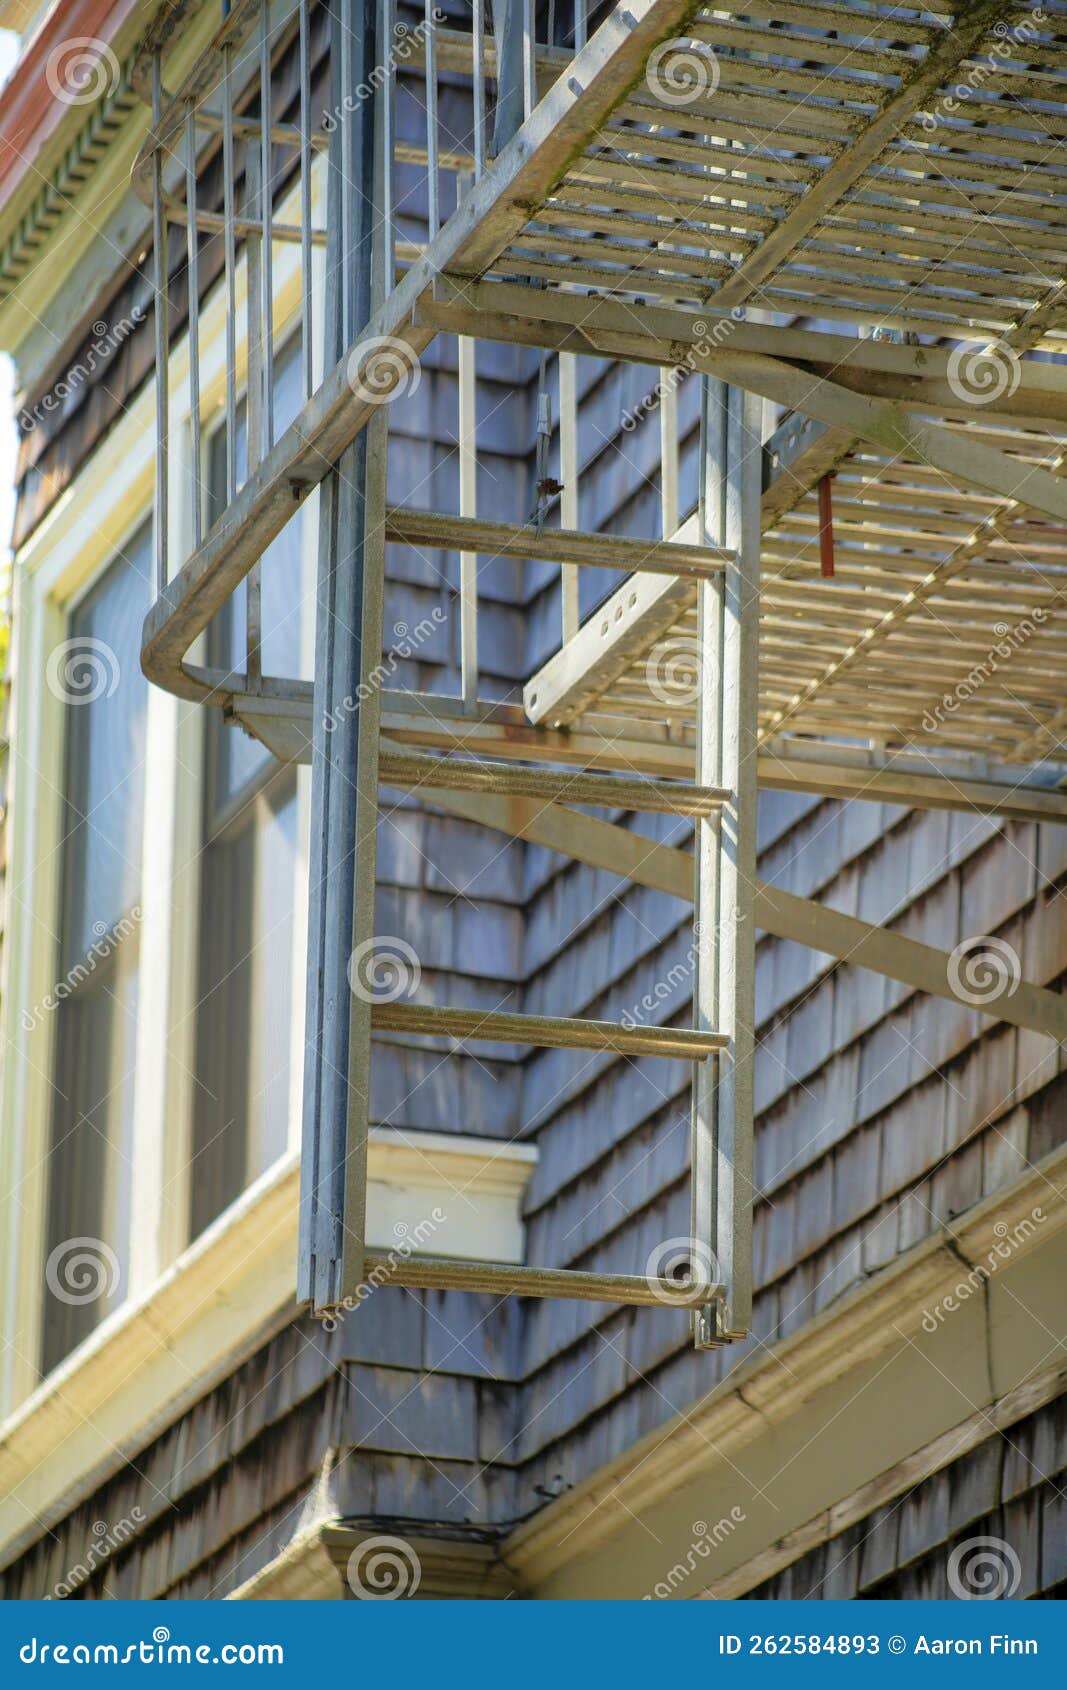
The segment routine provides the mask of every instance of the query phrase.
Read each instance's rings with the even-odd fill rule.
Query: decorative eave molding
[[[93,110],[59,162],[51,172],[0,248],[0,303],[7,299],[36,261],[62,219],[68,214],[104,155],[119,136],[132,113],[140,104],[131,82],[132,60],[124,66],[117,86]]]
[[[487,1542],[421,1533],[353,1525],[336,1518],[324,1520],[304,1529],[268,1564],[231,1593],[226,1600],[294,1600],[355,1599],[348,1577],[349,1559],[365,1544],[385,1535],[398,1546],[395,1555],[388,1557],[400,1579],[417,1577],[413,1598],[466,1600],[503,1599],[520,1593],[514,1578],[498,1558],[496,1545]]]
[[[1063,1146],[1019,1180],[978,1204],[905,1254],[786,1339],[758,1350],[707,1396],[634,1445],[514,1532],[504,1546],[503,1555],[526,1585],[535,1589],[551,1575],[606,1543],[655,1504],[684,1495],[686,1488],[724,1462],[735,1462],[742,1448],[799,1413],[818,1393],[875,1360],[920,1327],[924,1311],[938,1305],[968,1273],[962,1262],[979,1263],[1039,1209],[1043,1220],[1011,1250],[1013,1266],[1067,1226],[1067,1146]]]
[[[294,1317],[300,1156],[291,1151],[254,1184],[176,1260],[144,1296],[117,1309],[47,1377],[0,1429],[0,1566],[7,1565],[266,1341],[269,1335]],[[522,1258],[522,1192],[538,1156],[534,1146],[439,1133],[409,1134],[373,1128],[368,1157],[368,1234],[372,1245],[406,1256],[420,1249],[477,1260]],[[463,1203],[449,1200],[459,1190]]]

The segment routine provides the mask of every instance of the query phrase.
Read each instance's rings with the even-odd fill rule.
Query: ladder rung
[[[684,543],[653,541],[567,530],[542,529],[390,506],[385,517],[386,539],[417,546],[427,546],[448,551],[466,551],[485,556],[504,556],[702,579],[716,576],[735,555],[728,549]]]
[[[727,1046],[725,1034],[694,1029],[653,1026],[626,1027],[610,1022],[393,1002],[373,1006],[372,1022],[376,1030],[431,1036],[446,1036],[461,1040],[481,1040],[542,1047],[581,1049],[591,1051],[609,1050],[628,1055],[651,1055],[699,1060]]]
[[[383,751],[379,758],[380,783],[408,792],[425,788],[509,796],[525,796],[555,802],[599,805],[643,812],[699,816],[708,816],[730,800],[730,790],[698,786],[688,783],[573,770],[546,770],[481,760],[432,757],[424,754]]]

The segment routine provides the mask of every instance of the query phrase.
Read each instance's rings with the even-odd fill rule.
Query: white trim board
[[[166,1270],[146,1294],[116,1310],[59,1366],[0,1428],[0,1563],[7,1564],[236,1366],[278,1326],[295,1315],[299,1156],[291,1151],[255,1183]],[[369,1237],[376,1247],[457,1255],[469,1260],[520,1260],[523,1249],[521,1198],[537,1157],[537,1147],[469,1136],[373,1129],[369,1152]],[[439,1208],[445,1218],[427,1234],[422,1225]]]

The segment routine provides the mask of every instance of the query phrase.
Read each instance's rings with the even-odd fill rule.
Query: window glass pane
[[[288,1139],[293,935],[298,809],[294,772],[279,768],[269,786],[251,799],[221,837],[208,844],[202,858],[200,971],[190,1224],[194,1237],[285,1150]]]
[[[53,1060],[42,1364],[47,1372],[126,1295],[131,1223],[132,1158],[147,686],[139,665],[141,624],[149,601],[150,531],[145,529],[103,575],[70,616],[66,638],[50,668],[67,697],[64,832]]]
[[[60,660],[53,653],[50,672],[66,699],[66,814],[64,860],[66,894],[63,924],[63,970],[74,967],[103,932],[115,925],[137,900],[140,878],[147,684],[140,667],[141,626],[150,601],[151,543],[149,527],[142,530],[72,613]]]

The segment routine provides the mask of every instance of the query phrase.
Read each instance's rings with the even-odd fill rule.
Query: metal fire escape
[[[527,0],[493,0],[491,31],[480,7],[397,15],[394,0],[333,0],[325,7],[236,0],[207,49],[176,77],[175,10],[145,44],[139,64],[155,110],[133,178],[153,207],[157,271],[157,599],[144,628],[143,663],[149,678],[181,696],[221,708],[283,757],[312,761],[313,811],[300,1295],[321,1311],[353,1298],[374,1262],[363,1246],[372,1033],[692,1060],[692,1248],[688,1275],[676,1278],[413,1257],[392,1272],[403,1284],[691,1307],[699,1345],[743,1337],[751,1308],[754,934],[758,925],[948,996],[941,954],[755,882],[756,783],[1064,820],[1058,772],[1067,659],[1063,372],[1067,179],[1047,145],[1064,127],[1053,96],[1067,62],[1067,12],[1056,2],[1036,14],[1003,0],[959,4],[953,18],[873,4],[748,0],[733,14],[686,0],[633,0],[558,17]],[[382,784],[695,900],[693,1027],[678,1028],[472,1011],[405,1000],[375,1005],[349,989],[349,958],[373,952],[376,821]],[[661,539],[580,531],[577,354],[641,363],[661,377]],[[559,506],[501,524],[476,512],[475,341],[503,340],[556,354]],[[462,682],[458,698],[403,693],[379,686],[386,544],[459,551]],[[459,335],[460,509],[446,514],[392,505],[386,483],[387,405],[438,332]],[[479,698],[478,559],[546,560],[560,565],[561,651],[527,684],[524,712]],[[265,550],[313,489],[320,488],[315,685],[262,673],[258,575]],[[278,438],[272,430],[278,254],[296,250],[305,403]],[[176,231],[186,244],[188,443],[172,441],[167,372],[176,370],[167,256]],[[674,372],[702,378],[700,504],[681,521]],[[203,380],[224,395],[226,506],[208,526],[202,474]],[[195,643],[244,582],[247,662],[238,674],[203,666]],[[693,817],[694,856],[653,846],[576,806]],[[199,348],[205,251],[217,237],[225,364],[205,378]],[[963,685],[1005,623],[1032,630],[1025,668],[982,689]],[[994,1013],[1061,1038],[1067,1031],[1060,998],[1024,983]],[[583,568],[626,571],[624,582],[583,624],[577,584]],[[414,231],[396,189],[399,170],[414,169],[423,187],[427,228]],[[184,555],[170,556],[168,500],[188,503]],[[661,676],[684,651],[693,685],[673,694]],[[934,752],[919,726],[949,689]],[[466,119],[442,133],[440,90]],[[238,465],[238,413],[243,397],[248,467]],[[763,428],[769,405],[786,412],[776,432]]]

